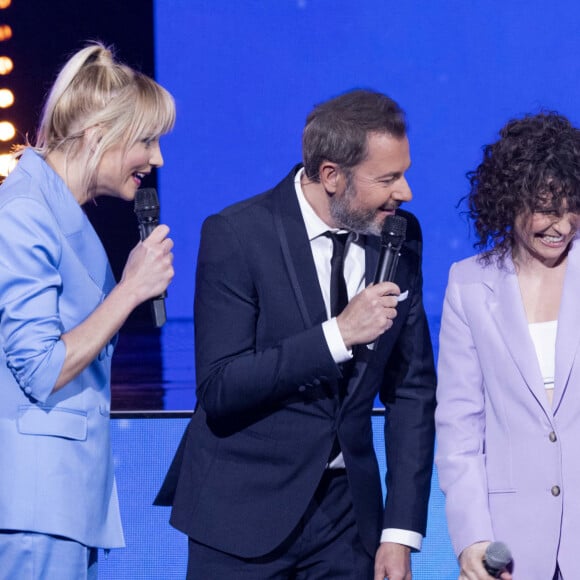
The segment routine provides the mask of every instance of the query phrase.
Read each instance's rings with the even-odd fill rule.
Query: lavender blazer
[[[449,530],[456,555],[475,541],[500,540],[507,543],[514,555],[514,579],[519,580],[544,580],[552,577],[557,559],[564,578],[580,578],[580,558],[577,553],[580,537],[580,359],[580,246],[577,240],[570,252],[559,316],[556,346],[555,386],[553,406],[548,403],[537,358],[530,335],[513,263],[508,259],[502,270],[495,263],[483,268],[474,257],[452,265],[445,297],[440,336],[438,403],[436,414],[437,444],[436,462],[441,486],[445,494]]]

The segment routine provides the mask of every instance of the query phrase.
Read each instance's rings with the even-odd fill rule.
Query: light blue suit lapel
[[[76,232],[72,235],[66,235],[66,238],[72,250],[78,258],[81,265],[86,271],[89,277],[99,289],[105,294],[111,291],[116,283],[105,251],[101,241],[89,220],[85,217],[86,223],[83,225],[82,230]]]
[[[115,286],[115,280],[107,256],[101,241],[89,220],[86,214],[60,177],[49,166],[45,165],[46,176],[48,187],[43,192],[47,206],[53,214],[73,253],[78,257],[79,267],[85,270],[98,289],[106,294]]]
[[[556,345],[555,387],[554,393],[553,410],[556,412],[567,389],[572,387],[569,384],[569,378],[578,350],[578,344],[580,340],[580,251],[579,240],[577,240],[569,252],[566,272],[558,320],[558,327]]]
[[[529,330],[518,281],[511,259],[506,258],[505,267],[501,269],[493,269],[494,274],[484,282],[491,290],[487,304],[481,306],[487,309],[502,338],[503,342],[522,378],[527,387],[545,410],[551,414],[549,409],[542,377],[535,350]]]

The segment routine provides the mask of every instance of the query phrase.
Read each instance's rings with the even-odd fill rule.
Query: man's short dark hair
[[[316,106],[307,117],[302,139],[303,159],[306,175],[310,180],[319,181],[319,171],[321,163],[326,160],[337,164],[344,169],[349,169],[357,165],[365,159],[367,154],[367,138],[369,133],[388,134],[401,140],[408,132],[404,112],[395,101],[383,94],[372,90],[356,89],[338,96]]]

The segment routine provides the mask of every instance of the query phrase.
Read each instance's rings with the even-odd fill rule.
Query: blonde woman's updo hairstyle
[[[67,162],[73,159],[85,169],[83,184],[84,193],[88,195],[95,182],[98,168],[104,153],[112,147],[120,146],[124,152],[141,140],[155,140],[172,129],[175,121],[175,104],[171,94],[149,77],[117,61],[112,51],[100,43],[93,43],[74,54],[61,70],[47,98],[33,149],[45,159],[53,150],[63,153]]]

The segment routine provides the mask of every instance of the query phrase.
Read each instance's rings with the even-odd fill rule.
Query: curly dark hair
[[[501,129],[498,141],[483,148],[483,160],[476,170],[466,173],[472,188],[467,196],[468,214],[472,221],[478,240],[474,245],[482,253],[479,259],[486,263],[496,256],[501,264],[514,245],[513,227],[517,216],[543,210],[580,212],[580,131],[573,126],[567,118],[555,112],[550,111],[511,120]]]

